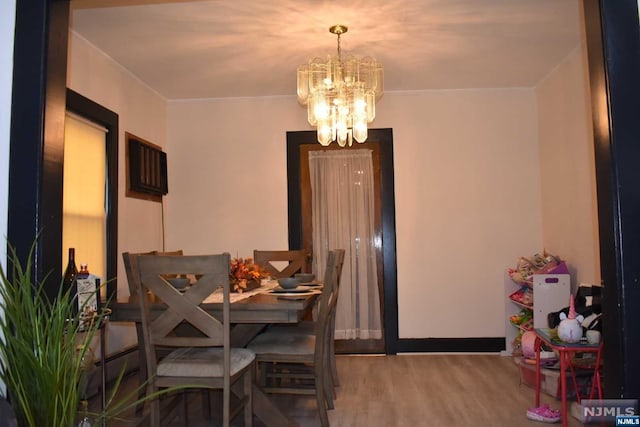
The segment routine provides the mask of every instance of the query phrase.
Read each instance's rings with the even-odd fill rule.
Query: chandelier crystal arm
[[[341,35],[349,30],[345,25],[334,25],[328,30],[337,36],[337,57],[329,56],[326,60],[315,58],[297,68],[297,94],[299,103],[307,106],[309,124],[317,127],[317,139],[323,145],[327,145],[336,140],[340,146],[351,145],[354,138],[360,144],[368,138],[367,125],[375,119],[375,104],[383,95],[383,66],[371,57],[358,58],[348,55],[343,61],[341,47]]]

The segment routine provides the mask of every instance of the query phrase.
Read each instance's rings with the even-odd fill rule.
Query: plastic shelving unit
[[[569,305],[570,293],[570,274],[533,274],[533,283],[531,287],[514,282],[505,271],[504,287],[505,305],[505,350],[502,355],[512,355],[513,351],[512,342],[523,333],[525,329],[511,322],[510,317],[518,314],[523,308],[532,310],[533,328],[548,328],[548,313],[556,312]],[[523,304],[510,298],[510,296],[524,288],[530,288],[533,293],[533,303],[529,305]]]

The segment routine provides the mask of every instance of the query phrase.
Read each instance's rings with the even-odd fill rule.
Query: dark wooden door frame
[[[382,194],[381,206],[382,210],[381,226],[382,224],[383,290],[384,310],[383,315],[385,350],[386,354],[396,354],[398,350],[398,314],[397,291],[397,273],[395,227],[395,203],[393,161],[393,139],[392,128],[384,129],[369,129],[368,141],[378,141],[380,148],[381,190]],[[287,156],[289,243],[291,249],[302,248],[302,207],[300,173],[300,147],[304,145],[317,145],[316,131],[301,131],[299,132],[287,132]]]
[[[605,398],[640,399],[640,366],[637,362],[640,351],[640,323],[637,318],[640,308],[640,186],[640,143],[640,121],[638,117],[640,109],[640,37],[637,2],[633,0],[616,1],[602,0],[583,0],[590,81],[596,167],[601,271],[603,286],[603,318]]]
[[[26,2],[17,0],[16,7],[13,83],[10,137],[8,221],[7,240],[15,249],[20,260],[24,261],[35,242],[34,277],[40,282],[50,273],[45,289],[46,294],[52,298],[56,296],[62,275],[62,208],[64,127],[66,104],[67,59],[70,5],[68,0],[35,0]]]

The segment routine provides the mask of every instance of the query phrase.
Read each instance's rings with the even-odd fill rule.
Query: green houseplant
[[[0,270],[0,329],[3,336],[0,342],[0,378],[7,388],[7,397],[15,411],[19,426],[37,426],[68,427],[75,426],[78,421],[78,409],[83,396],[84,378],[86,372],[84,358],[101,319],[81,326],[79,314],[74,314],[73,306],[76,302],[75,295],[71,295],[70,290],[63,292],[61,286],[55,301],[50,301],[43,290],[44,283],[36,283],[32,274],[34,246],[24,265],[18,259],[14,249],[10,248],[9,265],[11,276]]]
[[[18,259],[14,249],[9,247],[9,268],[12,274],[8,275],[0,268],[0,379],[6,386],[6,397],[15,412],[19,427],[76,427],[84,415],[96,421],[113,418],[140,402],[132,397],[137,395],[137,389],[116,401],[114,397],[123,374],[123,370],[107,400],[107,406],[101,413],[87,414],[81,409],[87,372],[86,363],[91,341],[103,320],[101,313],[88,322],[80,318],[81,314],[74,314],[73,308],[77,301],[76,296],[60,288],[55,301],[50,301],[43,290],[43,283],[36,283],[32,274],[34,244],[24,265]],[[150,399],[175,390],[167,389],[142,399]]]

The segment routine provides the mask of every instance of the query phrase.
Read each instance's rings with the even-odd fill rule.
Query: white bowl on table
[[[311,273],[296,273],[294,277],[298,279],[300,283],[308,283],[312,282],[315,278],[315,274]]]

